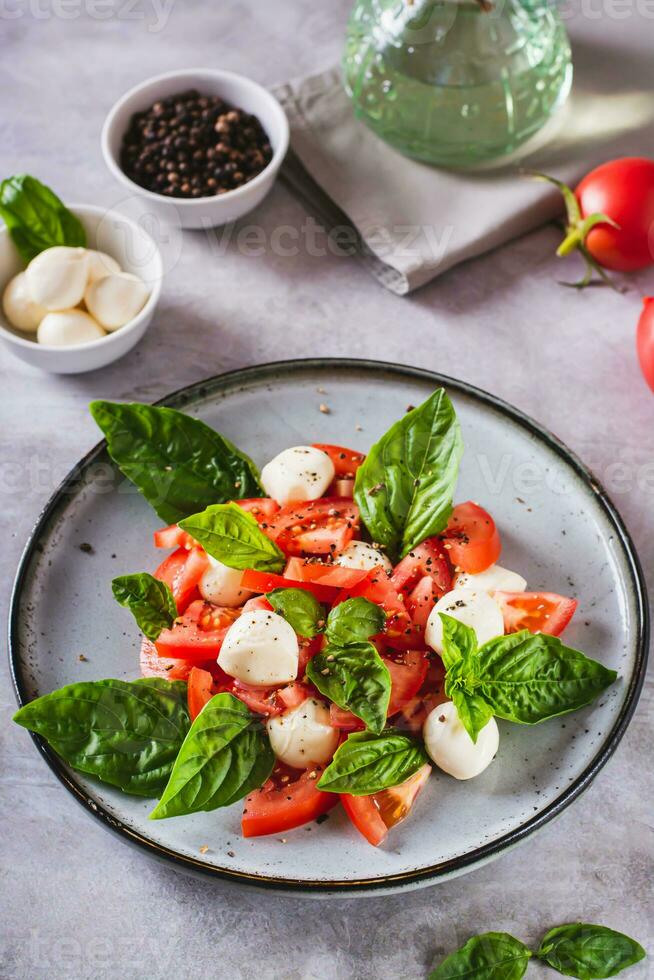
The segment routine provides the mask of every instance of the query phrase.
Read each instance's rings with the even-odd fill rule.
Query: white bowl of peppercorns
[[[187,228],[208,228],[236,220],[256,207],[271,189],[288,148],[289,124],[281,105],[270,92],[249,78],[220,69],[178,70],[160,75],[133,88],[114,105],[103,126],[102,141],[103,156],[112,174],[135,195],[141,196],[154,214]]]

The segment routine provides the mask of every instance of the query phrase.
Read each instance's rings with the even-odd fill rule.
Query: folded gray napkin
[[[356,229],[359,255],[377,279],[395,293],[405,295],[465,259],[475,256],[547,221],[562,211],[561,197],[551,186],[526,177],[522,169],[545,171],[572,182],[593,166],[613,156],[636,155],[651,152],[654,101],[651,97],[651,58],[640,61],[636,51],[630,50],[629,71],[625,73],[624,50],[615,48],[615,64],[605,48],[599,52],[580,42],[575,51],[575,85],[567,105],[539,139],[540,148],[499,168],[455,173],[410,160],[383,142],[356,118],[342,84],[340,71],[335,69],[283,85],[275,91],[290,118],[291,149],[282,174],[294,192],[329,229],[349,226]]]

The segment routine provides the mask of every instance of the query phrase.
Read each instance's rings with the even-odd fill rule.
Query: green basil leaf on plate
[[[509,721],[525,724],[534,724],[580,708],[590,703],[616,680],[617,673],[588,658],[583,653],[565,646],[558,637],[522,631],[493,639],[482,646],[478,656],[476,676],[470,680],[474,693],[484,698],[492,708],[495,715]]]
[[[42,737],[74,769],[93,776],[130,794],[153,798],[158,797],[166,785],[176,758],[190,727],[190,720],[186,703],[186,683],[155,678],[131,682],[112,679],[71,684],[27,704],[15,714],[14,721]]]
[[[444,389],[439,388],[423,404],[407,413],[372,447],[356,474],[354,497],[359,507],[362,519],[374,541],[380,544],[392,557],[403,556],[427,538],[443,530],[449,518],[463,447],[459,426],[454,409]]]
[[[274,611],[284,617],[298,635],[307,638],[312,638],[319,634],[323,631],[325,622],[325,609],[312,594],[303,589],[293,588],[278,588],[266,594],[266,597],[272,606]]]
[[[252,713],[239,699],[228,693],[219,693],[211,699],[196,718],[179,752],[168,783],[158,804],[150,816],[152,820],[211,810],[230,805],[261,786],[269,777],[276,761],[261,719]]]
[[[639,943],[627,936],[603,926],[588,924],[577,923],[560,926],[551,930],[546,934],[536,955],[561,974],[584,980],[604,980],[615,976],[623,970],[639,962],[646,957],[646,952]]]
[[[310,660],[306,669],[306,675],[318,690],[342,709],[348,710],[362,720],[371,731],[380,733],[385,726],[391,690],[390,673],[373,644],[367,641],[357,641],[342,646],[330,643]]]
[[[50,247],[58,246],[85,247],[87,243],[84,227],[79,220],[48,187],[32,176],[21,174],[3,180],[0,186],[0,214],[6,225],[13,242],[25,263],[29,263],[34,257]]]
[[[443,646],[442,661],[447,671],[459,660],[470,660],[475,654],[477,650],[477,640],[475,630],[455,618],[444,613],[439,613],[443,628]]]
[[[324,771],[317,785],[320,790],[359,796],[367,795],[402,784],[430,761],[421,743],[401,732],[390,729],[378,734],[367,732],[351,733],[348,738],[337,750],[330,765]]]
[[[456,688],[451,695],[460,720],[473,742],[476,743],[479,733],[491,719],[494,715],[493,708],[480,696],[468,693]]]
[[[366,598],[360,597],[355,597],[346,600],[336,606],[330,611],[327,622],[326,635],[328,643],[342,645],[367,640],[383,631],[386,619],[383,609]]]
[[[96,400],[90,406],[91,414],[106,437],[109,454],[125,476],[135,484],[162,520],[169,524],[176,523],[210,505],[236,499],[263,495],[255,465],[227,439],[199,420],[172,409],[135,403],[114,403]]]
[[[147,638],[155,642],[162,630],[172,626],[177,616],[177,610],[174,598],[168,585],[147,573],[134,573],[113,578],[112,585],[113,597],[123,606],[130,609],[140,629]]]
[[[231,568],[242,569],[252,568],[260,571],[277,572],[282,570],[286,562],[286,557],[276,544],[262,531],[253,516],[234,503],[214,504],[180,521],[179,526],[199,542],[209,555]]]
[[[472,938],[461,948],[447,957],[440,965],[429,974],[429,980],[521,980],[527,969],[531,955],[530,950],[523,943],[506,933],[489,932]]]

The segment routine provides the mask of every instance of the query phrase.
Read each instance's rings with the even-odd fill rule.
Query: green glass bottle
[[[545,0],[364,0],[357,0],[350,17],[343,63],[345,84],[358,116],[383,139],[406,155],[437,165],[452,167],[472,166],[510,154],[541,129],[568,96],[572,79],[571,55],[567,32],[554,5]]]

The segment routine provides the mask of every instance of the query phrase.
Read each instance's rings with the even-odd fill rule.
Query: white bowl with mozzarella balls
[[[102,279],[89,274],[84,280],[81,306],[62,311],[54,308],[49,296],[62,287],[48,269],[47,252],[43,252],[27,267],[4,225],[0,229],[0,295],[7,301],[5,289],[20,272],[26,272],[14,288],[17,293],[15,306],[26,311],[25,330],[12,325],[0,303],[0,339],[11,352],[34,367],[56,374],[80,373],[98,369],[122,357],[138,343],[150,324],[161,292],[163,265],[159,249],[150,235],[134,221],[117,212],[90,205],[66,205],[84,226],[87,238],[87,248],[108,256],[107,265],[112,278],[101,288]],[[142,301],[136,315],[118,327],[112,315],[119,301],[125,302],[125,290],[116,289],[117,277],[124,277],[124,283],[132,292],[140,291]],[[38,329],[28,323],[30,312],[21,293],[30,290],[32,301],[36,292],[46,305],[42,309],[37,302],[35,313],[45,312]],[[75,270],[67,281],[76,295]],[[102,259],[91,253],[88,257],[89,266]],[[74,341],[81,336],[89,338],[80,343]],[[73,267],[75,258],[71,251],[69,258]],[[135,308],[140,305],[135,297]]]

